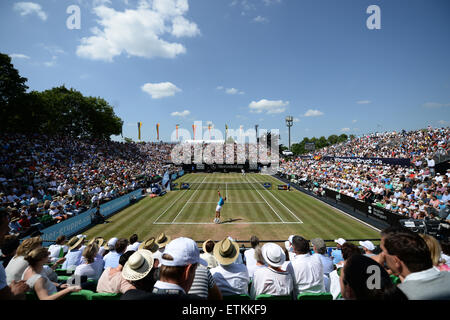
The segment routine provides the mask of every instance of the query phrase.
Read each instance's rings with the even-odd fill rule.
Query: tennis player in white
[[[214,221],[214,223],[220,223],[220,213],[226,199],[226,198],[227,197],[223,198],[222,197],[219,190],[218,189],[219,200],[216,209],[216,213]]]

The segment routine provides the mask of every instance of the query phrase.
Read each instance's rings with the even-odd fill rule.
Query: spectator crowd
[[[403,228],[391,227],[382,231],[380,245],[376,246],[369,240],[352,243],[341,238],[334,240],[336,249],[327,248],[326,242],[320,238],[308,240],[299,235],[292,235],[283,243],[261,243],[257,236],[251,236],[249,248],[241,247],[230,235],[219,241],[206,240],[200,246],[192,239],[184,237],[172,238],[164,233],[141,242],[136,233],[127,238],[112,238],[107,241],[100,236],[88,240],[81,234],[67,240],[62,236],[51,246],[43,247],[40,237],[27,238],[20,244],[5,238],[7,222],[6,215],[2,210],[1,249],[4,258],[0,267],[0,298],[5,299],[29,299],[54,300],[63,298],[68,295],[101,295],[123,300],[215,300],[243,298],[250,300],[265,298],[292,300],[308,298],[330,300],[450,300],[450,243],[437,240],[431,236],[411,232]],[[12,258],[6,259],[5,248]]]
[[[434,218],[444,220],[450,220],[449,213],[450,187],[449,183],[450,169],[444,174],[436,173],[434,157],[436,153],[447,154],[450,135],[449,128],[441,129],[430,129],[399,133],[391,132],[379,135],[372,135],[356,139],[338,146],[334,146],[320,150],[315,155],[317,159],[300,157],[294,159],[281,161],[279,173],[287,175],[291,178],[295,175],[294,182],[308,186],[317,194],[323,194],[325,188],[344,194],[355,199],[376,205],[413,219]],[[346,163],[339,160],[333,161],[324,161],[319,155],[366,157],[406,157],[411,158],[412,167],[403,167],[398,165],[380,164]]]
[[[6,208],[9,214],[11,234],[28,235],[34,230],[65,220],[86,210],[123,195],[141,187],[149,186],[145,183],[156,176],[162,176],[166,170],[173,171],[178,169],[170,164],[170,151],[173,145],[162,143],[126,143],[98,140],[80,140],[64,137],[49,137],[42,135],[0,135],[0,207]]]

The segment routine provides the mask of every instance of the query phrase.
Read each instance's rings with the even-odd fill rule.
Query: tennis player
[[[226,199],[226,196],[224,199],[221,195],[219,189],[218,191],[219,199],[218,204],[216,208],[216,213],[214,221],[214,223],[220,223],[220,213]]]

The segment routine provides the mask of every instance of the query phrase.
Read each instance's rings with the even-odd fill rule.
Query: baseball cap
[[[375,249],[375,247],[373,243],[371,241],[367,240],[368,241],[359,241],[359,244],[363,247],[364,247],[369,250],[371,251]]]
[[[195,241],[189,238],[181,237],[173,240],[166,245],[163,254],[161,258],[161,265],[170,266],[186,266],[192,264],[200,263],[207,266],[207,262],[200,258],[199,250]],[[169,254],[174,260],[168,260],[164,259],[164,254]]]
[[[339,239],[333,240],[340,245],[343,245],[346,241],[346,240],[342,238],[337,238]]]

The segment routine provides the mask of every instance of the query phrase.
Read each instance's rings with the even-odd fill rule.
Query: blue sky
[[[359,135],[367,132],[449,126],[450,119],[450,2],[434,0],[339,0],[306,1],[300,0],[49,0],[14,1],[0,1],[0,52],[12,55],[14,65],[27,80],[30,90],[43,90],[64,84],[85,94],[105,98],[124,121],[123,135],[137,140],[137,121],[143,122],[142,138],[147,141],[156,139],[156,123],[160,123],[160,138],[168,142],[176,124],[190,131],[194,121],[212,122],[217,129],[224,130],[225,124],[237,130],[241,124],[246,130],[259,123],[259,128],[279,129],[283,143],[287,144],[286,115],[292,115],[296,121],[291,131],[292,143],[307,137],[346,133]],[[381,30],[369,30],[366,25],[369,5],[378,5],[381,10]],[[66,22],[70,15],[65,12],[71,4],[80,7],[81,29],[67,29]]]

